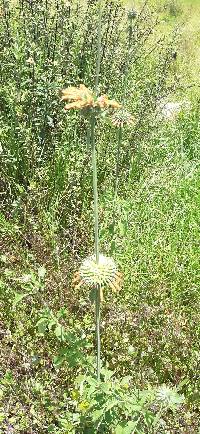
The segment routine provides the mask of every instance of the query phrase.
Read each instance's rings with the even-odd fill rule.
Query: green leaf
[[[55,356],[53,360],[53,365],[54,363],[55,367],[58,367],[62,365],[66,360],[66,356],[64,355],[57,355],[59,356]]]
[[[112,235],[114,234],[114,223],[113,223],[109,225],[108,230],[111,236]]]
[[[38,328],[38,332],[43,335],[45,334],[43,333],[45,333],[48,322],[47,318],[41,318],[36,324],[36,325]]]
[[[115,430],[115,434],[131,434],[135,431],[132,431],[136,428],[137,424],[137,420],[136,422],[130,421],[125,425],[125,423],[122,423],[116,426]]]
[[[95,422],[99,420],[103,415],[104,413],[104,409],[99,409],[101,410],[96,410],[92,412],[92,418],[93,422]]]
[[[47,429],[48,433],[52,433],[55,432],[55,426],[56,425],[50,424]]]
[[[115,373],[111,370],[103,367],[102,366],[101,373],[104,377],[105,382],[111,378],[114,374]]]
[[[3,422],[5,418],[6,417],[4,413],[1,412],[0,415],[0,422]]]
[[[63,341],[65,336],[64,334],[65,330],[63,326],[59,324],[58,324],[55,329],[54,332],[56,336],[59,340]]]
[[[121,222],[118,223],[119,231],[121,236],[125,236],[126,234],[127,228],[126,224],[125,224]]]
[[[16,184],[16,185],[18,189],[19,193],[23,193],[24,191],[24,187],[22,185]]]
[[[121,385],[124,386],[129,385],[129,384],[131,381],[131,376],[126,376],[124,377],[123,377],[121,381]]]
[[[15,297],[13,301],[13,304],[12,305],[14,309],[18,303],[19,303],[25,298],[29,295],[29,293],[23,294],[25,293],[17,293],[16,291],[15,296]]]

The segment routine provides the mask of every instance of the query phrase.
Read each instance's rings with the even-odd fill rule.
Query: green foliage
[[[19,0],[17,8],[10,2],[3,2],[3,19],[1,23],[1,116],[0,121],[1,129],[2,191],[5,205],[21,214],[22,207],[34,209],[35,213],[41,212],[41,208],[55,213],[61,224],[72,233],[76,224],[80,224],[80,217],[88,207],[91,181],[90,170],[90,159],[86,149],[86,122],[78,117],[75,113],[64,115],[59,100],[59,92],[64,87],[81,82],[94,89],[97,24],[97,15],[96,4],[75,1],[70,7],[66,2],[57,3],[53,0],[47,3],[41,2],[33,5]],[[130,96],[126,95],[126,104],[135,114],[138,119],[136,127],[137,136],[134,140],[136,145],[144,134],[148,134],[150,117],[157,100],[173,87],[173,77],[168,79],[173,61],[171,55],[174,48],[174,37],[163,45],[154,45],[153,31],[156,26],[156,18],[147,8],[143,9],[131,35],[127,31],[127,21],[126,12],[119,1],[115,2],[104,2],[102,37],[102,49],[99,91],[120,100],[124,98],[124,86],[130,89]],[[99,178],[103,189],[107,183],[107,161],[108,155],[112,166],[115,146],[115,129],[99,125]],[[123,162],[125,175],[129,167],[129,154]],[[157,57],[152,54],[157,52]]]
[[[68,407],[67,412],[62,414],[59,421],[63,430],[58,430],[52,428],[52,432],[66,432],[73,433],[77,432],[84,433],[118,433],[130,434],[134,431],[136,433],[141,434],[145,432],[152,432],[158,428],[161,416],[170,408],[174,410],[183,402],[183,397],[179,396],[177,392],[164,387],[158,391],[151,389],[145,391],[133,390],[130,386],[131,377],[123,377],[120,381],[115,379],[112,371],[106,369],[102,369],[101,374],[102,377],[100,382],[93,377],[88,375],[82,375],[78,377],[75,382],[76,388],[72,390],[70,399],[68,401]],[[157,412],[160,408],[158,419],[153,409],[155,405]]]
[[[54,365],[57,367],[61,366],[65,362],[67,362],[69,367],[74,367],[88,365],[88,360],[85,360],[85,351],[93,346],[91,344],[88,340],[86,334],[82,330],[80,324],[72,320],[71,323],[69,322],[67,329],[62,325],[61,320],[66,319],[69,314],[66,309],[62,309],[58,312],[56,316],[47,308],[42,314],[36,325],[40,336],[44,335],[46,330],[52,333],[58,340],[62,344],[53,360]]]
[[[167,11],[168,13],[171,17],[175,17],[182,13],[181,2],[178,0],[167,0],[164,5],[164,7]]]

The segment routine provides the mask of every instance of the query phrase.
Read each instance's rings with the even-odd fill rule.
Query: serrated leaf
[[[123,423],[116,426],[115,430],[115,434],[131,434],[135,431],[132,431],[136,428],[137,424],[137,420],[136,422],[130,421],[125,425],[124,423]]]
[[[99,409],[101,410],[96,410],[92,412],[92,418],[93,422],[97,422],[103,415],[104,411],[104,409]]]

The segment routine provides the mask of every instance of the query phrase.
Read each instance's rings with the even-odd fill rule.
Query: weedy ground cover
[[[118,1],[102,1],[101,50],[98,95],[108,95],[110,100],[117,99],[123,106],[123,111],[99,116],[95,131],[98,167],[99,207],[99,250],[116,261],[124,277],[123,289],[115,293],[105,287],[101,308],[101,341],[102,365],[100,381],[96,379],[94,306],[90,291],[84,286],[73,285],[73,276],[86,256],[93,254],[93,199],[89,119],[75,111],[64,112],[60,101],[61,89],[85,83],[88,89],[95,89],[96,57],[99,18],[97,2],[62,1],[32,2],[21,1],[1,1],[1,64],[0,119],[1,197],[0,232],[1,236],[0,323],[1,350],[0,355],[0,433],[34,434],[49,433],[178,433],[199,432],[199,246],[199,102],[197,68],[196,61],[191,80],[185,72],[189,54],[180,32],[172,28],[186,18],[181,5],[175,18],[171,15],[170,2],[165,2],[168,9],[157,11],[149,5],[134,5]],[[169,101],[184,102],[179,113],[170,119],[164,118],[161,107]],[[198,30],[189,45],[193,48]],[[165,36],[160,32],[166,23]],[[168,20],[163,24],[164,14]]]

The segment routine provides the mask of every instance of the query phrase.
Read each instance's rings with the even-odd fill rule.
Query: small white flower
[[[167,386],[164,384],[158,388],[157,395],[157,400],[166,405],[170,407],[172,407],[180,405],[184,400],[184,399],[183,395],[179,395],[176,389],[175,388],[171,388]]]
[[[118,127],[122,127],[125,125],[129,125],[134,124],[134,119],[132,115],[129,112],[122,108],[122,109],[117,110],[113,115],[112,118],[112,122],[114,126]]]
[[[182,107],[182,103],[176,102],[177,103],[171,102],[167,102],[162,108],[162,114],[165,119],[169,120],[174,119],[174,117],[180,113]]]

